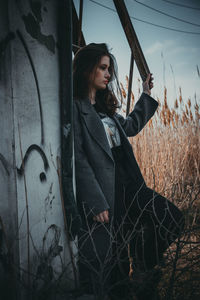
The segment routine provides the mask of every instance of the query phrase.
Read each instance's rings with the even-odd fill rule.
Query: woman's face
[[[107,56],[103,56],[94,71],[91,75],[91,78],[89,83],[90,87],[90,89],[100,90],[101,89],[105,89],[108,83],[111,76],[109,72],[110,68],[110,58]]]

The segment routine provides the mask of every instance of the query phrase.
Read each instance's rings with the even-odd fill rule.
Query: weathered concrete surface
[[[12,250],[15,254],[14,262],[17,266],[19,260],[20,278],[21,282],[34,286],[34,291],[42,289],[44,281],[52,282],[62,274],[63,283],[68,277],[68,285],[73,284],[73,273],[69,250],[69,245],[64,228],[63,212],[61,202],[57,160],[60,156],[60,132],[59,71],[57,41],[57,18],[58,6],[57,1],[35,1],[5,0],[0,2],[0,128],[1,135],[0,152],[0,215],[3,222],[9,245],[13,246]],[[72,248],[76,248],[74,243]]]

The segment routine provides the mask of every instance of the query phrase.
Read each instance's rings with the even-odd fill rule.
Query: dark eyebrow
[[[108,67],[109,69],[110,66],[106,64],[99,64],[102,66]]]

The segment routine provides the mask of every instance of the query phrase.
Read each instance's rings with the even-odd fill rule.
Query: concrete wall
[[[5,253],[9,252],[11,256],[15,253],[12,266],[16,274],[20,269],[20,282],[32,288],[39,293],[44,286],[44,282],[54,282],[62,272],[63,283],[68,278],[69,287],[73,281],[73,269],[71,263],[69,248],[69,242],[66,237],[61,201],[57,161],[60,157],[60,115],[59,92],[59,70],[57,42],[58,1],[36,0],[25,1],[19,0],[2,0],[0,4],[0,113],[0,231],[4,245],[1,251]],[[5,267],[0,263],[1,269],[5,271]]]

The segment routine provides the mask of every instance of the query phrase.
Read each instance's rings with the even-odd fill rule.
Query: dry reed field
[[[165,261],[162,270],[163,274],[159,287],[159,294],[161,299],[189,299],[195,300],[200,299],[200,193],[200,116],[199,107],[197,100],[192,104],[190,99],[184,100],[182,94],[181,88],[179,88],[179,98],[174,100],[174,107],[172,108],[168,105],[167,92],[167,88],[164,88],[163,99],[157,99],[159,106],[157,112],[144,129],[137,136],[130,139],[136,158],[148,186],[152,188],[173,202],[184,212],[186,224],[184,232],[179,241],[174,242],[165,254]],[[127,93],[127,85],[125,88],[121,83],[121,87],[124,100],[122,107],[124,113]],[[134,106],[135,102],[134,95],[132,92],[130,112]],[[128,77],[126,80],[128,86]]]

